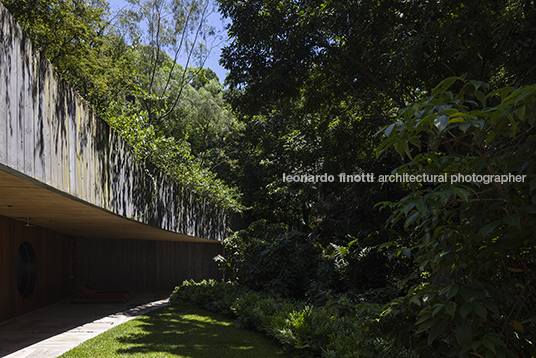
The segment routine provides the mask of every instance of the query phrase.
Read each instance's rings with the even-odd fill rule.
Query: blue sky
[[[224,81],[226,74],[226,70],[222,67],[218,63],[221,53],[221,48],[225,46],[225,41],[218,45],[214,46],[209,57],[206,62],[204,67],[210,68],[212,70],[216,73],[221,83]],[[222,31],[223,37],[226,40],[226,36],[224,32],[224,26],[222,22],[220,14],[216,13],[211,16],[212,21],[212,25],[216,27],[217,31]],[[112,10],[115,11],[129,5],[125,0],[107,0]]]

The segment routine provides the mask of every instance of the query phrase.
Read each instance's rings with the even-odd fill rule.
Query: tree
[[[246,193],[244,199],[255,219],[264,218],[285,222],[294,228],[314,233],[327,252],[329,243],[345,246],[357,238],[361,249],[376,248],[385,241],[394,241],[400,248],[394,255],[407,257],[410,248],[418,245],[419,238],[404,229],[404,220],[396,220],[396,226],[382,229],[388,217],[386,208],[380,213],[373,207],[378,201],[403,199],[413,187],[386,183],[289,183],[282,180],[283,174],[356,174],[363,173],[388,174],[409,160],[390,150],[377,159],[372,152],[380,145],[380,137],[373,135],[382,127],[391,128],[399,110],[428,97],[443,78],[453,75],[462,76],[489,83],[495,88],[536,82],[534,43],[536,14],[534,2],[494,1],[483,3],[463,1],[317,1],[241,1],[219,0],[221,12],[232,20],[228,28],[231,42],[223,51],[222,62],[229,71],[227,82],[231,89],[233,106],[246,128],[234,155],[240,165],[237,183]],[[402,140],[388,143],[404,154],[408,139]],[[421,281],[427,277],[417,270],[415,280]],[[401,287],[408,282],[400,275]]]
[[[119,13],[120,23],[118,30],[127,41],[139,47],[140,60],[144,65],[139,68],[138,79],[140,93],[135,93],[143,108],[149,114],[149,124],[158,124],[173,113],[179,105],[182,93],[187,85],[193,81],[202,68],[210,49],[207,45],[207,41],[215,35],[214,30],[208,23],[208,17],[215,11],[212,0],[183,0],[179,1],[161,0],[129,0],[132,6]],[[193,67],[198,67],[198,71],[192,71]],[[180,60],[184,66],[178,65]]]
[[[374,203],[390,196],[402,194],[398,187],[387,190],[385,185],[304,185],[296,183],[282,183],[282,173],[324,174],[373,172],[379,175],[389,173],[401,160],[390,155],[376,160],[371,152],[380,143],[373,135],[380,127],[391,123],[396,110],[427,94],[446,75],[467,73],[469,77],[499,85],[535,82],[534,47],[536,13],[533,2],[494,1],[483,4],[461,1],[321,1],[317,0],[293,1],[241,1],[219,0],[221,12],[232,20],[228,28],[231,42],[223,51],[222,63],[229,71],[227,82],[233,92],[231,102],[247,126],[248,135],[240,145],[239,155],[245,168],[243,188],[254,189],[248,204],[267,213],[287,212],[295,217],[283,218],[296,228],[296,222],[303,221],[302,227],[310,227],[319,218],[338,234],[329,236],[346,236],[347,223],[352,223],[351,236],[360,236],[380,230],[370,223]],[[242,160],[246,153],[253,155],[248,160]],[[370,229],[359,230],[359,225]]]
[[[536,12],[534,3],[496,0],[478,4],[461,0],[453,1],[334,1],[309,0],[297,2],[288,0],[276,1],[245,1],[219,0],[221,12],[233,20],[228,29],[232,42],[223,50],[222,61],[229,72],[228,82],[231,88],[241,89],[241,96],[236,98],[243,108],[270,108],[271,103],[281,103],[302,96],[313,104],[318,95],[333,94],[339,98],[350,97],[364,109],[375,112],[386,121],[393,106],[400,108],[418,97],[421,91],[433,88],[445,75],[467,75],[471,78],[505,84],[532,83],[536,75],[531,60],[534,54]]]

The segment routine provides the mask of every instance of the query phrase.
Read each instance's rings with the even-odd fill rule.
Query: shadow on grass
[[[135,320],[134,327],[130,331],[116,336],[115,339],[119,346],[116,350],[116,354],[127,356],[138,355],[192,357],[192,358],[237,357],[286,357],[282,349],[276,342],[257,332],[236,328],[230,320],[222,316],[197,308],[189,306],[169,306],[150,313]]]

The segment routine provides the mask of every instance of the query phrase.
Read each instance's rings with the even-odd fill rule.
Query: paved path
[[[74,303],[60,302],[1,323],[0,324],[0,357],[13,358],[33,357],[46,358],[57,357],[85,341],[115,326],[167,304],[168,300],[161,294],[135,294],[128,303]]]

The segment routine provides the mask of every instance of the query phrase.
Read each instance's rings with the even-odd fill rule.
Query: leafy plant
[[[180,304],[187,302],[233,317],[240,326],[256,329],[276,339],[295,357],[363,357],[370,356],[394,357],[405,354],[405,350],[395,349],[393,343],[383,339],[374,329],[375,319],[380,313],[383,306],[366,303],[355,305],[345,299],[333,300],[320,307],[308,305],[303,302],[281,297],[277,295],[264,292],[256,292],[235,284],[212,281],[205,281],[198,283],[186,281],[174,291],[171,300],[172,304]]]
[[[148,169],[155,168],[169,175],[185,187],[193,191],[202,197],[224,208],[240,211],[242,207],[238,202],[238,194],[235,189],[230,188],[226,185],[200,163],[191,153],[190,146],[186,141],[160,135],[156,131],[154,127],[148,124],[148,117],[145,113],[114,103],[109,108],[105,116],[108,123],[119,132],[133,150],[139,161],[145,164]]]
[[[308,241],[305,235],[296,231],[289,231],[287,226],[283,224],[270,224],[262,220],[252,223],[248,229],[239,231],[222,241],[226,252],[225,257],[220,255],[217,260],[229,279],[256,290],[262,290],[280,294],[286,297],[303,297],[316,271],[316,265],[320,258],[321,249]]]
[[[450,77],[443,81],[423,100],[401,110],[397,121],[383,129],[384,140],[377,150],[378,155],[391,148],[408,161],[394,170],[393,174],[428,174],[446,177],[446,181],[413,183],[413,191],[398,202],[382,204],[394,210],[390,223],[402,222],[416,240],[413,247],[397,247],[396,252],[414,257],[426,282],[414,287],[405,298],[394,300],[384,313],[383,324],[403,343],[429,355],[439,356],[448,351],[463,357],[530,357],[535,355],[536,305],[535,247],[536,181],[536,85],[517,88],[508,87],[490,91],[487,84],[462,77]],[[384,246],[396,245],[394,241]]]

